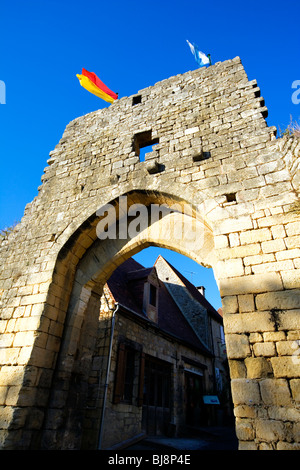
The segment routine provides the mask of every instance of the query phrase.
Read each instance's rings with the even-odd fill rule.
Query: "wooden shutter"
[[[120,343],[119,345],[116,371],[115,380],[115,387],[114,392],[113,403],[116,404],[120,403],[121,400],[123,396],[124,386],[125,362],[125,345],[124,343]]]
[[[143,404],[143,392],[144,384],[145,364],[145,353],[141,352],[140,355],[140,361],[139,380],[138,398],[137,402],[138,406],[142,406]]]

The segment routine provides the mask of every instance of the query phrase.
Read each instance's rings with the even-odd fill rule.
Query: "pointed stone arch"
[[[167,211],[162,218],[151,221],[151,216],[147,222],[147,227],[133,237],[106,239],[102,240],[96,237],[98,218],[91,217],[81,225],[72,239],[72,248],[70,248],[71,239],[61,248],[55,269],[59,275],[61,283],[62,269],[66,253],[69,258],[75,253],[82,249],[82,241],[86,237],[91,240],[91,229],[95,240],[85,251],[75,268],[72,277],[67,273],[70,293],[68,307],[66,311],[59,355],[51,388],[51,396],[44,426],[42,441],[45,448],[51,448],[55,442],[64,442],[67,447],[66,436],[71,436],[72,445],[76,447],[76,437],[73,431],[79,418],[77,413],[71,408],[66,419],[66,411],[68,404],[68,395],[72,382],[72,375],[82,360],[82,352],[85,342],[83,325],[89,315],[94,316],[93,320],[96,328],[99,315],[100,301],[103,286],[114,270],[127,259],[136,253],[149,246],[158,246],[176,251],[191,258],[195,261],[206,266],[213,266],[215,259],[213,233],[202,213],[198,213],[196,205],[176,196],[156,191],[142,191],[138,190],[120,196],[126,199],[126,211],[135,204],[141,204],[150,212],[152,205],[173,208],[173,212]],[[171,229],[180,224],[188,224],[188,232],[192,229],[192,220],[197,224],[196,231],[197,238],[190,240],[190,233],[184,233],[186,237],[170,238],[170,231],[168,227],[169,220]],[[57,408],[55,397],[58,393],[62,394],[61,383],[63,383],[65,402]],[[109,202],[110,207],[116,207],[117,225],[120,221],[119,198]],[[58,431],[52,423],[54,413],[56,417],[55,422],[64,421],[63,431]],[[56,282],[55,275],[52,282]],[[184,207],[189,207],[185,212]],[[131,223],[127,221],[127,226]]]

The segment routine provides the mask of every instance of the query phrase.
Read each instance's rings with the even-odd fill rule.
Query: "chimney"
[[[205,297],[205,287],[203,286],[198,286],[197,288],[200,293]]]

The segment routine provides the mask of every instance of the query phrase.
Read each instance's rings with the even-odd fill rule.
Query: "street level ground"
[[[233,451],[238,450],[238,442],[236,437],[234,428],[230,427],[208,427],[203,428],[198,428],[187,436],[172,438],[173,437],[160,436],[148,437],[123,450],[136,450],[165,450],[169,451],[202,450],[228,450]]]

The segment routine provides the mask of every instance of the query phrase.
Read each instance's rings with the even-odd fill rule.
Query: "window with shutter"
[[[113,404],[124,403],[130,403],[138,406],[142,406],[143,402],[144,365],[144,354],[141,352],[127,345],[123,342],[120,342],[118,350],[117,366],[116,369],[114,394],[113,399]]]
[[[114,404],[118,404],[122,400],[124,384],[125,361],[125,346],[124,342],[119,344],[118,353],[117,364],[115,380],[115,385],[113,401]]]
[[[141,352],[140,355],[140,362],[139,381],[138,400],[137,406],[141,406],[143,405],[144,383],[145,367],[145,353]]]

